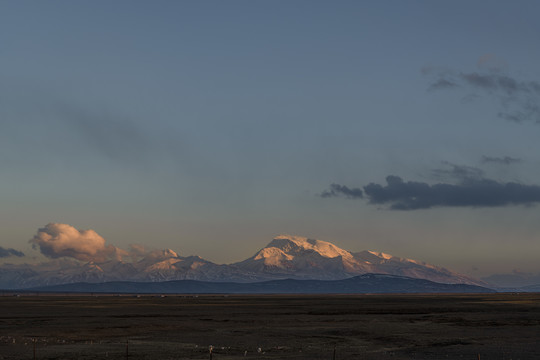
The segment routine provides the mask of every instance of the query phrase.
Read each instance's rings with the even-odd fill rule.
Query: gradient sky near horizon
[[[349,251],[374,250],[433,263],[474,276],[517,271],[540,273],[540,26],[538,1],[120,1],[12,1],[0,1],[0,247],[24,252],[29,259],[37,255],[28,242],[43,225],[52,222],[69,224],[79,229],[93,229],[110,244],[124,248],[133,243],[176,250],[180,255],[196,254],[220,264],[239,261],[252,255],[278,234],[292,234],[329,241]]]

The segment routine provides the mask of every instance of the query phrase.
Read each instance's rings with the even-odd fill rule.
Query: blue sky
[[[116,247],[136,243],[175,250],[182,255],[196,254],[220,263],[237,261],[251,255],[278,234],[287,233],[322,239],[352,251],[375,250],[434,263],[476,276],[515,270],[540,273],[539,255],[538,188],[540,184],[540,93],[535,86],[540,83],[539,3],[535,1],[406,1],[113,1],[2,1],[0,11],[0,245],[36,256],[27,241],[48,222],[66,223],[81,229],[93,229]],[[386,182],[388,175],[402,178],[404,186],[395,189]],[[358,189],[363,197],[347,196],[343,189]],[[404,194],[419,183],[426,192]],[[508,184],[519,185],[519,195],[509,190]]]

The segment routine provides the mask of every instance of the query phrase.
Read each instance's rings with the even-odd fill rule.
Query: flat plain
[[[516,293],[499,294],[449,295],[286,295],[185,296],[79,295],[5,295],[0,297],[0,359],[215,359],[474,359],[540,359],[540,294]]]

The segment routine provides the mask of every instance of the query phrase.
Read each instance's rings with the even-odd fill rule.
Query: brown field
[[[214,346],[213,359],[332,359],[335,351],[335,359],[500,359],[540,359],[540,294],[484,294],[480,295],[441,295],[267,296],[140,296],[0,296],[0,359],[34,359],[44,359],[210,359],[209,344]]]

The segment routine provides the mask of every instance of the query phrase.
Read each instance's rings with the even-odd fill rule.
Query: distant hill
[[[496,291],[483,287],[465,284],[448,284],[438,283],[427,280],[400,276],[380,274],[367,274],[340,280],[302,280],[288,279],[249,283],[221,282],[209,282],[190,280],[183,280],[159,282],[118,282],[88,283],[84,282],[69,284],[31,288],[27,290],[46,292],[111,293],[120,293],[143,294],[149,293],[164,294],[338,294],[393,293],[491,293]]]

